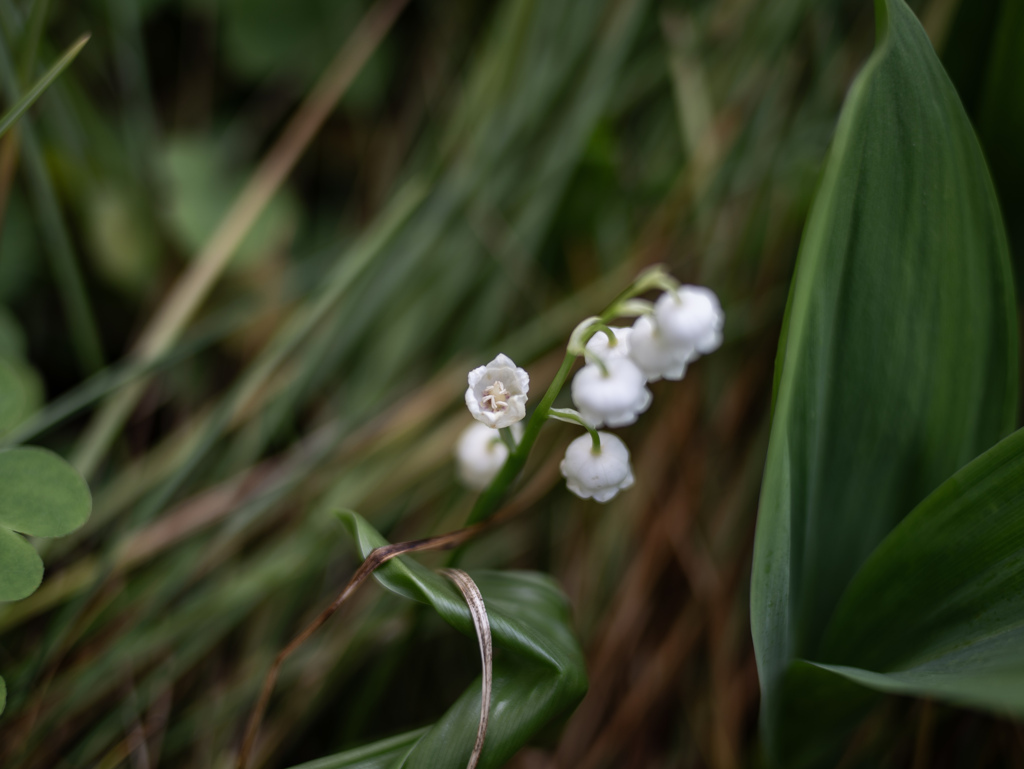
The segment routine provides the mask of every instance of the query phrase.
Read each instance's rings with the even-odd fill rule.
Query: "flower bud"
[[[474,418],[492,428],[508,427],[525,417],[527,396],[529,388],[529,377],[523,369],[516,367],[513,361],[503,354],[499,355],[487,365],[471,370],[468,375],[468,388],[465,394],[466,404]]]
[[[721,346],[724,315],[717,297],[709,288],[684,284],[675,294],[668,292],[661,295],[654,305],[654,317],[658,327],[664,338],[671,343],[689,345],[702,355],[711,352]]]
[[[629,461],[629,453],[624,443],[615,435],[599,431],[600,451],[595,452],[590,434],[585,434],[572,441],[567,448],[565,456],[560,465],[560,469],[570,491],[582,498],[591,498],[603,503],[614,497],[618,492],[633,485],[634,478]]]
[[[502,440],[497,429],[491,428],[480,422],[474,422],[461,433],[456,444],[455,452],[457,476],[462,484],[471,489],[479,491],[487,487],[503,466],[509,454],[508,448]],[[516,423],[511,428],[513,436],[517,441],[522,438],[523,430],[522,423]]]
[[[652,397],[645,385],[646,379],[642,371],[627,357],[613,357],[604,362],[604,369],[597,363],[588,363],[575,375],[571,387],[572,398],[581,416],[594,427],[605,425],[616,427],[632,424],[650,405]]]

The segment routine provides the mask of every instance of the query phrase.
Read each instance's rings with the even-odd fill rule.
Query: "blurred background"
[[[645,265],[664,261],[680,280],[711,286],[726,307],[726,344],[676,383],[657,383],[653,409],[620,433],[631,448],[638,485],[603,507],[567,493],[556,468],[573,428],[547,425],[515,501],[523,513],[467,550],[466,567],[539,569],[553,574],[570,597],[592,684],[580,708],[512,760],[515,767],[759,767],[757,678],[748,626],[748,581],[758,491],[767,442],[774,356],[800,233],[846,89],[874,44],[873,5],[865,0],[500,0],[289,0],[0,0],[0,83],[7,106],[84,31],[93,35],[80,56],[0,145],[0,374],[21,395],[0,407],[0,441],[44,444],[70,459],[89,478],[95,505],[89,524],[68,538],[38,544],[48,567],[43,587],[28,600],[0,606],[0,666],[10,697],[0,724],[0,765],[7,767],[230,767],[260,683],[274,656],[337,593],[359,562],[334,510],[354,508],[393,542],[461,527],[474,498],[455,481],[451,447],[469,419],[462,400],[466,372],[502,351],[528,369],[536,395],[550,382],[574,324],[604,307]],[[475,643],[404,601],[370,585],[283,668],[254,765],[284,767],[431,723],[479,673]],[[913,2],[974,122],[993,171],[1016,260],[1024,250],[1024,5],[1014,0]],[[939,705],[892,698],[858,732],[843,765],[1024,767],[1024,731],[1016,724]]]

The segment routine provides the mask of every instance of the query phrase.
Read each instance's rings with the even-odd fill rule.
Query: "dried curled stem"
[[[236,765],[237,769],[246,769],[253,748],[281,666],[296,650],[312,636],[373,573],[378,567],[398,556],[420,551],[449,549],[461,544],[519,512],[519,506],[509,506],[488,520],[456,531],[429,538],[387,545],[374,549],[361,564],[337,598],[326,608],[276,656],[273,663],[264,680],[259,697],[248,722],[243,743]],[[478,742],[482,747],[482,738]]]
[[[464,571],[457,569],[442,569],[440,572],[454,583],[463,595],[469,608],[477,634],[481,652],[482,670],[482,689],[480,717],[477,737],[467,765],[467,769],[476,769],[482,750],[488,726],[493,679],[493,648],[489,620],[482,594],[472,578]]]

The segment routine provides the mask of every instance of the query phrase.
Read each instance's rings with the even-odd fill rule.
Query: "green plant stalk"
[[[574,424],[583,427],[589,434],[592,441],[592,448],[595,454],[601,453],[601,446],[600,437],[596,428],[589,423],[577,412],[571,409],[549,409],[549,417],[567,423]]]
[[[71,340],[82,369],[91,374],[102,367],[104,358],[98,330],[75,256],[71,239],[62,216],[58,199],[50,179],[35,133],[29,123],[23,123],[19,128],[29,189],[39,218],[41,233],[46,243],[51,265],[67,318]],[[0,77],[4,90],[11,101],[17,103],[21,97],[17,74],[5,42],[0,45]],[[68,64],[77,52],[74,47],[64,58]],[[88,38],[76,44],[79,49]]]

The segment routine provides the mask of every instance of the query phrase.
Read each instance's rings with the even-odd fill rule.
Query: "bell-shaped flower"
[[[594,427],[605,425],[616,427],[632,424],[650,405],[653,396],[645,385],[646,379],[642,371],[627,357],[613,357],[601,364],[596,362],[585,365],[576,373],[571,386],[572,399],[582,417]]]
[[[585,346],[585,362],[592,363],[596,358],[602,361],[606,361],[612,358],[628,356],[630,348],[630,337],[632,333],[632,329],[628,327],[611,327],[615,342],[613,346],[606,333],[601,331],[593,335]]]
[[[582,498],[592,498],[602,503],[611,499],[620,491],[633,485],[634,478],[629,461],[629,451],[621,439],[611,433],[599,432],[600,450],[594,450],[591,434],[584,434],[571,442],[560,465],[560,469],[570,491]]]
[[[698,355],[692,344],[673,342],[665,338],[658,326],[650,316],[642,315],[636,319],[632,328],[629,353],[630,358],[640,369],[651,383],[664,379],[676,381],[683,378],[688,363]]]
[[[479,491],[487,487],[503,466],[509,454],[509,449],[502,440],[497,429],[491,428],[480,422],[474,422],[461,433],[455,446],[456,470],[460,482],[468,488]],[[515,423],[510,429],[516,441],[521,439],[523,432],[522,423]]]
[[[503,354],[499,355],[487,365],[471,370],[468,375],[468,388],[465,395],[466,404],[474,418],[492,428],[508,427],[524,418],[529,387],[529,377],[523,369],[516,366],[512,360]]]
[[[692,346],[698,353],[705,354],[713,351],[721,345],[724,315],[717,297],[709,288],[683,284],[676,293],[666,292],[656,301],[654,308],[654,319],[664,339],[671,343]]]

